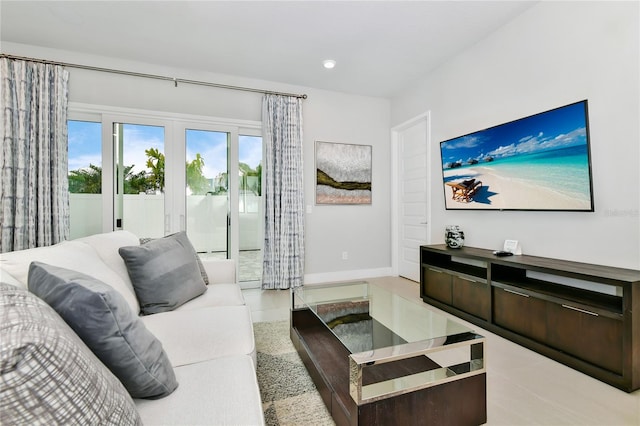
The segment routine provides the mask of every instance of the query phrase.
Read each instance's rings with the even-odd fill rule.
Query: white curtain
[[[265,207],[265,237],[263,255],[263,289],[285,289],[298,287],[303,284],[304,272],[304,198],[303,175],[302,118],[302,100],[295,97],[267,94],[263,99],[262,119],[263,127],[263,142],[265,149],[263,170]]]
[[[0,159],[1,184],[0,189],[0,252],[5,252],[55,244],[69,237],[69,220],[67,128],[68,72],[60,66],[0,58],[0,100],[2,111],[0,119],[0,136],[2,140]]]

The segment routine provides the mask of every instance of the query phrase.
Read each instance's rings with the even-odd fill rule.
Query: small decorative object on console
[[[461,248],[464,244],[464,233],[458,225],[448,225],[446,228],[445,239],[447,246],[451,248]]]
[[[504,244],[503,249],[502,251],[509,252],[516,255],[521,255],[522,253],[522,248],[520,244],[517,240],[505,240]]]

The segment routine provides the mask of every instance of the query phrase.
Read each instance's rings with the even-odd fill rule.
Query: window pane
[[[94,122],[68,120],[68,166],[70,217],[70,238],[73,239],[102,232],[102,152],[102,127],[100,122]]]
[[[185,134],[186,142],[186,190],[187,234],[197,252],[206,253],[215,257],[227,258],[228,242],[227,222],[228,210],[228,145],[229,135],[225,132],[221,132],[187,129]]]
[[[116,228],[128,230],[140,237],[164,237],[164,198],[165,178],[164,127],[145,125],[114,123],[114,135],[116,139],[116,164]]]
[[[258,136],[247,136],[239,135],[239,180],[239,232],[240,238],[239,281],[252,281],[261,280],[262,274],[262,256],[263,236],[262,228],[263,224],[261,211],[262,207],[261,193],[262,173],[262,138]]]

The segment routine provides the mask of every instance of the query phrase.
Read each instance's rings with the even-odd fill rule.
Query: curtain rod
[[[51,65],[55,65],[79,69],[118,74],[137,77],[153,79],[173,82],[176,88],[180,83],[204,86],[225,89],[258,93],[290,96],[303,99],[307,99],[307,95],[273,91],[253,88],[215,83],[171,77],[159,75],[142,73],[84,65],[61,62],[25,57],[4,54],[0,54],[0,58],[4,58],[17,60],[21,60]]]

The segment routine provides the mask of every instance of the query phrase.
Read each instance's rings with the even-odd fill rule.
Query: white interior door
[[[428,204],[430,197],[430,188],[428,183],[429,169],[427,160],[429,149],[429,114],[426,113],[392,129],[392,137],[396,143],[397,179],[397,212],[395,216],[397,220],[397,265],[398,275],[416,281],[420,281],[420,265],[419,246],[429,243],[430,215]]]

